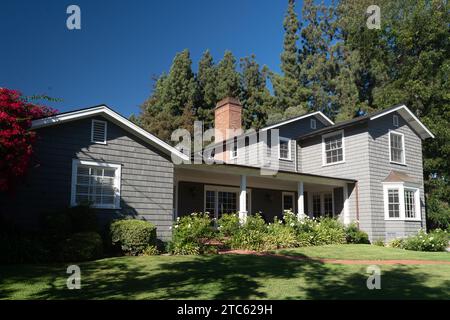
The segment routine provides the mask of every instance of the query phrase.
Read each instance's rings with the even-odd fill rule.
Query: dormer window
[[[399,125],[399,120],[398,115],[393,115],[393,125],[394,127],[398,127]]]
[[[316,129],[316,119],[311,119],[310,121],[310,125],[311,129]]]
[[[91,142],[101,144],[106,144],[107,136],[107,122],[105,121],[96,120],[92,120],[91,127]]]

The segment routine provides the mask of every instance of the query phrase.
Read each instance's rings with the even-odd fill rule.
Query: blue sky
[[[131,0],[127,1],[81,0],[66,1],[58,0],[25,1],[21,0],[3,0],[0,12],[1,47],[0,52],[0,87],[18,89],[26,95],[45,94],[64,101],[50,104],[62,112],[104,103],[126,116],[139,112],[139,105],[150,95],[153,76],[168,70],[175,54],[186,48],[190,49],[194,70],[201,55],[206,49],[210,49],[216,61],[221,59],[225,50],[231,50],[237,58],[255,53],[258,63],[278,72],[283,38],[282,23],[288,0],[237,0],[143,1]],[[81,9],[81,30],[70,31],[66,27],[66,7],[76,3]],[[301,1],[297,2],[297,12],[301,11]]]

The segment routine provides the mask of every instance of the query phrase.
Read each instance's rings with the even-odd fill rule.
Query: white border
[[[394,130],[389,130],[388,137],[389,158],[390,163],[406,166],[405,143],[404,134],[396,131]],[[391,133],[396,134],[401,136],[402,142],[402,162],[393,161],[391,157]]]
[[[427,137],[435,138],[435,137],[427,127],[404,105],[402,105],[395,108],[386,111],[371,117],[370,120],[374,120],[383,116],[390,113],[401,110],[402,109],[407,112],[407,114],[413,118],[421,128],[425,131],[428,136],[422,137],[423,138],[429,138]]]
[[[204,185],[203,196],[203,206],[204,212],[207,212],[206,207],[206,192],[208,191],[212,191],[214,192],[215,202],[215,209],[214,218],[218,219],[218,193],[219,191],[224,192],[232,192],[236,193],[236,206],[237,210],[236,214],[239,214],[239,202],[240,188],[236,187],[225,186],[211,185]],[[251,210],[252,205],[251,204],[251,189],[247,188],[246,190],[248,202],[247,212],[249,213],[253,212]]]
[[[106,145],[107,143],[107,121],[98,120],[94,119],[92,119],[91,124],[91,142],[94,143],[98,144],[102,144]],[[105,127],[104,135],[103,140],[103,142],[97,141],[94,140],[94,123],[103,123]]]
[[[276,124],[270,125],[261,129],[262,130],[267,130],[275,128],[293,122],[312,116],[316,116],[317,115],[321,117],[325,120],[325,122],[329,123],[330,125],[334,125],[334,122],[331,120],[324,114],[320,111],[316,111],[316,112],[308,114],[303,115],[301,116],[286,120]]]
[[[384,214],[384,219],[387,221],[422,221],[421,213],[420,194],[420,189],[415,187],[405,186],[403,182],[384,182],[383,185]],[[399,194],[399,217],[397,218],[389,217],[389,213],[388,192],[389,189],[397,189]],[[406,189],[414,191],[415,210],[416,210],[414,218],[407,218],[405,215],[405,207],[404,190]]]
[[[278,150],[278,156],[279,160],[292,161],[292,140],[288,138],[284,137],[279,137]],[[288,158],[283,158],[282,159],[280,150],[281,146],[280,141],[283,141],[288,142]]]
[[[345,139],[344,130],[342,129],[343,130],[333,131],[333,132],[322,135],[322,167],[327,166],[335,165],[345,163]],[[325,144],[324,142],[325,138],[332,136],[339,135],[337,134],[341,134],[342,140],[342,144],[343,158],[341,161],[329,163],[326,163],[326,159]]]
[[[99,106],[53,116],[33,121],[31,129],[36,129],[54,125],[98,115],[103,115],[110,119],[123,128],[129,131],[148,142],[158,147],[169,155],[173,154],[186,161],[190,160],[190,156],[186,155],[135,124],[125,118],[104,105]]]
[[[100,167],[111,168],[115,168],[114,187],[115,191],[114,200],[114,205],[92,205],[92,208],[107,209],[121,209],[120,205],[121,185],[121,165],[102,162],[87,161],[78,159],[72,159],[72,169],[71,192],[71,199],[70,206],[77,206],[76,199],[76,185],[77,177],[78,165],[83,165]]]

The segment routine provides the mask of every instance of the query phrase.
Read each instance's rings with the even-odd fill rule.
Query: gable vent
[[[91,131],[91,142],[103,144],[106,144],[107,124],[107,122],[98,120],[92,120]]]
[[[395,115],[394,113],[393,118],[393,126],[398,127],[399,125],[399,120],[398,115]]]

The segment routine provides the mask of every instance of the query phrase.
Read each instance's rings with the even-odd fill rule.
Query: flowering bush
[[[283,221],[279,220],[275,217],[274,223],[270,223],[267,227],[266,234],[264,241],[265,245],[264,246],[266,250],[278,249],[281,248],[289,248],[296,247],[300,244],[296,236],[295,229],[293,228],[294,224],[293,222],[288,223],[283,223]]]
[[[265,237],[267,233],[267,226],[262,218],[259,214],[255,214],[257,215],[248,216],[244,224],[241,225],[230,237],[227,241],[227,243],[232,249],[255,250],[259,251],[265,249]]]
[[[56,114],[56,110],[41,106],[35,105],[30,103],[17,91],[4,88],[0,88],[0,191],[8,191],[12,190],[17,181],[25,175],[30,165],[33,149],[32,147],[36,137],[34,132],[28,131],[31,128],[32,120]]]
[[[238,230],[240,226],[240,222],[239,217],[237,214],[223,214],[221,218],[218,219],[218,229],[222,237],[229,237],[233,234]]]
[[[174,224],[172,240],[169,247],[169,251],[175,254],[195,254],[204,253],[207,247],[206,242],[214,237],[214,232],[210,217],[204,213],[192,213],[191,215],[177,218],[177,222]]]
[[[437,229],[427,234],[424,230],[420,230],[417,235],[412,236],[405,238],[402,247],[407,250],[422,251],[445,251],[448,246],[449,242],[449,237],[448,233],[444,230]]]

